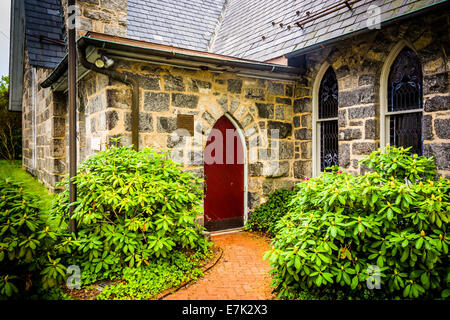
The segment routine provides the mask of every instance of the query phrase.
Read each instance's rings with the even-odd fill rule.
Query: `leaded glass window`
[[[391,67],[388,82],[388,108],[387,113],[388,119],[390,144],[400,147],[412,147],[410,152],[422,155],[423,148],[422,131],[422,110],[423,106],[422,95],[422,71],[420,62],[416,54],[410,48],[404,48],[397,57]]]
[[[320,164],[321,172],[327,168],[338,164],[338,85],[335,73],[330,66],[325,73],[322,79],[319,90],[318,121],[320,124]]]

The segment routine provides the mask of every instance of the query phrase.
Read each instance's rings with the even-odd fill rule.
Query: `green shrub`
[[[388,147],[369,156],[361,162],[375,171],[364,175],[351,175],[337,171],[324,173],[299,184],[299,190],[292,202],[294,209],[279,221],[278,232],[273,241],[273,247],[264,257],[269,258],[274,276],[274,284],[281,298],[297,298],[303,296],[305,292],[316,297],[335,298],[445,298],[449,296],[449,279],[448,226],[450,207],[450,179],[435,178],[433,159],[408,155],[408,149]],[[381,289],[370,290],[368,285],[379,276]]]
[[[89,157],[80,167],[78,174],[73,180],[77,187],[77,197],[73,217],[76,221],[78,228],[78,236],[68,235],[58,246],[59,252],[69,254],[67,264],[79,265],[82,272],[81,277],[84,284],[107,278],[111,278],[120,273],[125,266],[132,268],[149,264],[150,260],[165,257],[177,250],[206,251],[209,247],[202,234],[202,228],[195,223],[196,216],[201,213],[202,189],[200,181],[193,173],[184,171],[165,154],[157,153],[147,148],[138,152],[128,147],[113,147]],[[53,214],[63,219],[69,217],[69,192],[65,181],[66,190],[60,194],[53,208]]]
[[[9,179],[18,183],[23,187],[23,191],[29,195],[33,196],[38,202],[33,202],[33,205],[39,206],[40,212],[40,217],[55,231],[57,226],[52,219],[49,218],[49,214],[53,201],[57,196],[51,192],[33,176],[22,168],[22,161],[17,160],[12,163],[5,160],[0,160],[0,179]]]
[[[436,166],[432,158],[420,157],[416,154],[411,155],[408,151],[410,149],[398,148],[388,146],[388,147],[373,152],[360,161],[362,165],[364,165],[370,168],[379,174],[382,179],[390,179],[392,175],[396,180],[402,180],[407,179],[412,182],[416,182],[432,180],[436,177]]]
[[[194,280],[203,275],[203,272],[199,266],[200,260],[207,258],[209,256],[199,252],[189,256],[180,252],[174,252],[168,258],[151,261],[148,266],[143,266],[136,268],[125,267],[120,278],[124,280],[115,284],[105,287],[101,293],[97,298],[99,300],[111,299],[120,300],[124,299],[127,300],[132,299],[143,300],[154,299],[160,293],[166,290],[176,287],[189,280]]]
[[[265,232],[272,236],[275,232],[275,228],[279,220],[288,212],[290,203],[295,192],[295,191],[283,188],[277,190],[268,196],[268,200],[264,203],[257,207],[252,214],[247,222],[246,227],[247,230],[256,230]]]
[[[0,179],[0,298],[16,298],[41,297],[47,289],[54,287],[62,281],[65,276],[65,268],[60,262],[60,258],[54,256],[53,248],[58,239],[57,234],[43,221],[38,197],[26,191],[23,184],[14,182],[9,179]]]

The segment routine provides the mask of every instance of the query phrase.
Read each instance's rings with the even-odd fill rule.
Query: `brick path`
[[[168,300],[263,300],[272,299],[274,295],[270,294],[273,289],[270,285],[271,277],[269,273],[270,267],[268,261],[263,261],[262,257],[265,251],[269,249],[269,244],[268,240],[254,234],[246,232],[238,232],[234,233],[212,236],[211,239],[215,244],[223,249],[223,256],[215,266],[207,272],[204,277],[172,294],[164,299]]]

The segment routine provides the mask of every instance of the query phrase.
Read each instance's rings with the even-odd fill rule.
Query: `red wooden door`
[[[216,123],[207,141],[204,153],[205,190],[204,209],[205,227],[210,231],[239,227],[243,225],[244,219],[244,151],[242,142],[233,124],[227,117],[223,116]]]

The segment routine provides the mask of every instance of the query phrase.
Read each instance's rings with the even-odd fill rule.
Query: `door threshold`
[[[211,232],[206,232],[211,236],[221,235],[224,234],[235,233],[243,231],[243,227],[237,227],[239,228],[234,228],[222,230],[213,231]]]

